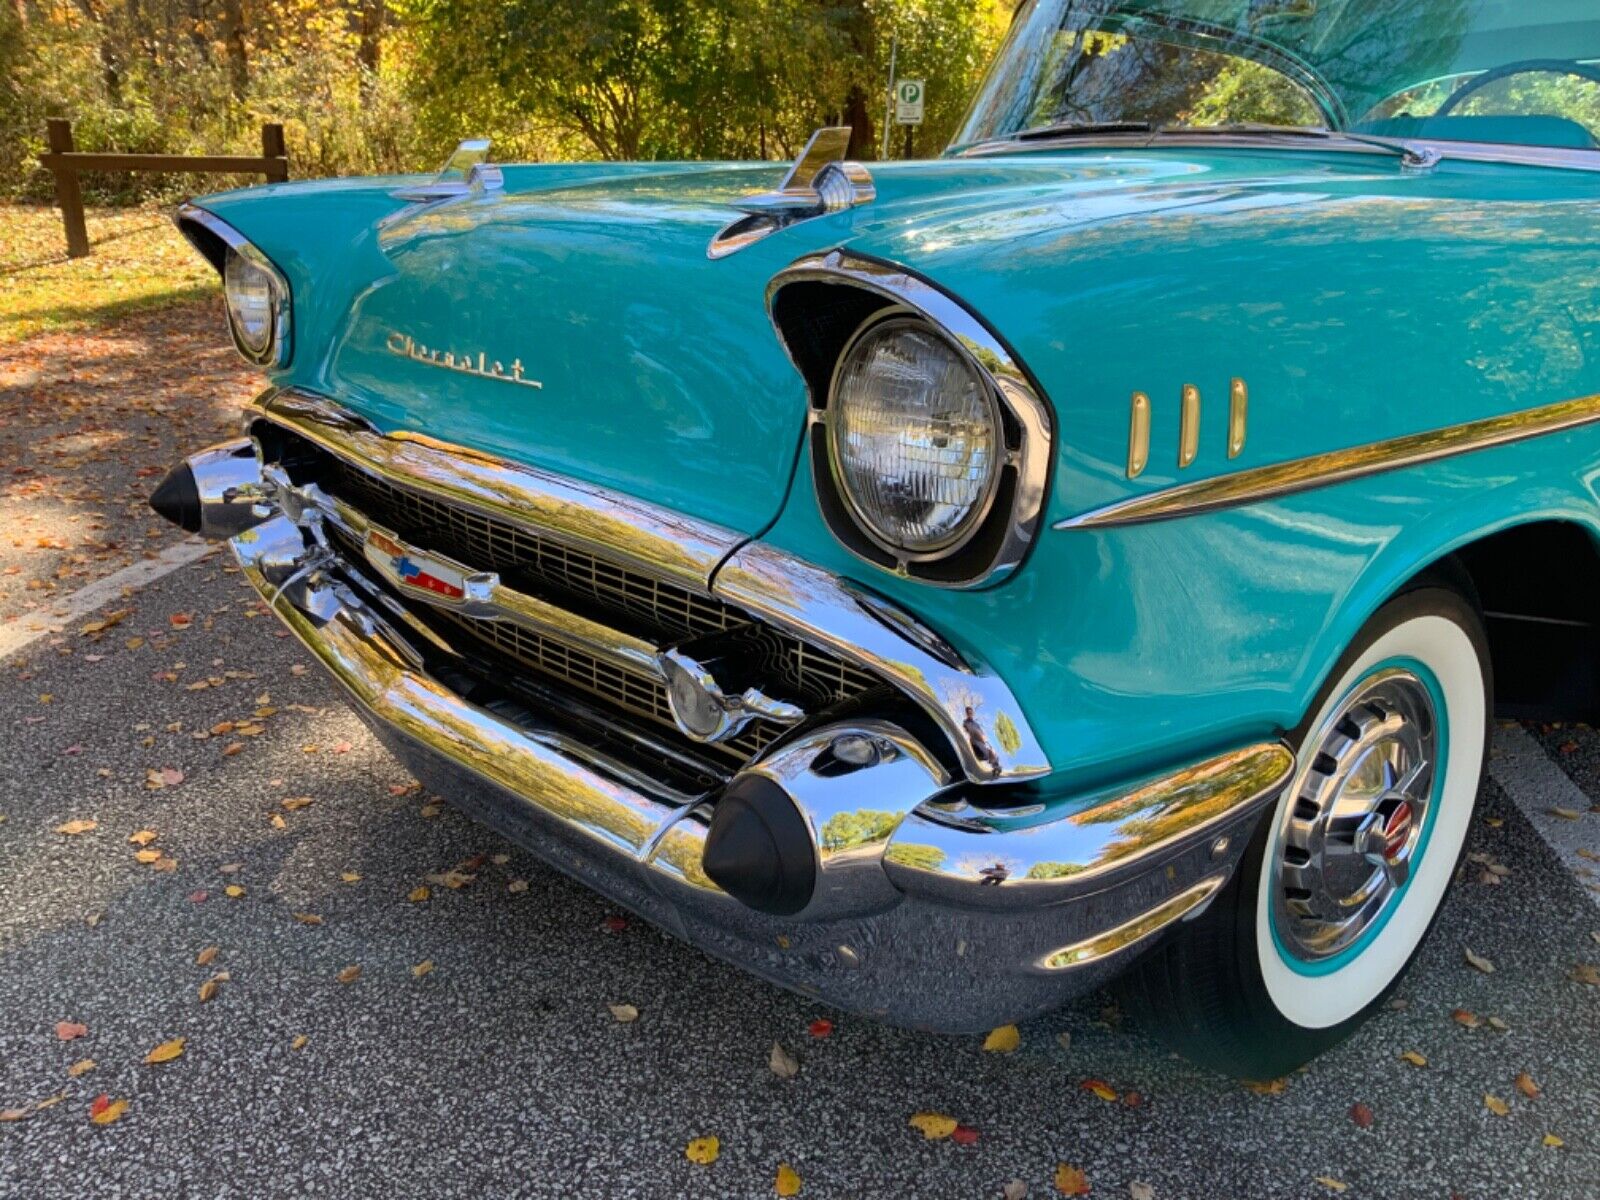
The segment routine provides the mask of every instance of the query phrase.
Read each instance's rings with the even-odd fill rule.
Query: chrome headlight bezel
[[[821,412],[831,482],[860,532],[898,562],[913,563],[935,562],[956,554],[979,533],[995,501],[1003,473],[1006,448],[1001,406],[992,382],[972,356],[922,316],[900,306],[890,306],[875,313],[856,330],[839,354],[829,385],[828,403]],[[967,372],[978,391],[988,419],[993,444],[997,451],[987,477],[964,515],[945,536],[915,543],[910,538],[898,537],[868,510],[868,503],[852,485],[841,440],[844,431],[842,382],[847,370],[872,340],[900,332],[919,333],[942,345]]]
[[[1041,526],[1053,462],[1054,415],[1041,390],[1009,347],[964,304],[928,281],[900,267],[841,249],[802,258],[774,278],[768,288],[769,313],[779,338],[806,383],[809,396],[808,439],[812,481],[819,511],[834,536],[853,555],[895,575],[946,588],[974,588],[999,582],[1022,564]],[[864,523],[840,486],[830,445],[829,410],[837,378],[848,351],[882,322],[899,319],[917,320],[959,353],[984,383],[998,416],[1003,442],[997,481],[987,493],[982,515],[947,545],[913,553],[892,545]]]
[[[229,225],[209,212],[187,203],[177,213],[176,222],[181,232],[213,266],[223,284],[229,334],[238,353],[249,363],[272,370],[287,368],[292,356],[293,306],[292,291],[285,275],[265,254]],[[228,264],[235,257],[268,275],[272,294],[268,341],[262,348],[253,347],[241,333],[234,315],[234,304],[228,293]]]

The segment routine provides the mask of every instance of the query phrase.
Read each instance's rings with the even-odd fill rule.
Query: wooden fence
[[[41,164],[54,174],[56,201],[62,213],[69,257],[76,258],[91,254],[78,175],[86,171],[149,171],[170,173],[263,174],[268,182],[284,182],[290,177],[282,125],[266,122],[261,128],[262,156],[194,156],[151,154],[95,153],[75,151],[71,123],[61,118],[47,121],[47,152],[39,156]]]

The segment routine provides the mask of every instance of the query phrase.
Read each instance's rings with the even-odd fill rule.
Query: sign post
[[[904,79],[896,81],[894,89],[896,123],[906,127],[906,158],[911,158],[913,153],[913,137],[915,128],[923,123],[925,104],[925,80]]]

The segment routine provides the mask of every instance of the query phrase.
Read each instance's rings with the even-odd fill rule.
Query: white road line
[[[1578,850],[1600,851],[1600,814],[1589,814],[1591,801],[1525,729],[1518,725],[1496,729],[1489,772],[1562,862],[1576,876],[1592,900],[1600,906],[1600,893],[1595,890],[1600,881],[1600,864],[1581,857]],[[1576,821],[1556,814],[1554,808],[1582,814]]]
[[[136,562],[73,593],[47,610],[29,612],[0,624],[0,661],[17,652],[83,618],[120,597],[125,589],[135,589],[149,584],[182,567],[199,560],[215,550],[217,544],[190,538],[169,547],[154,558]]]

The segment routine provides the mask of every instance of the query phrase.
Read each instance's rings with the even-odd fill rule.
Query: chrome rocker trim
[[[299,389],[263,393],[247,413],[247,427],[264,418],[385,480],[524,527],[714,596],[833,652],[892,684],[925,710],[946,733],[970,780],[987,785],[1048,774],[1050,763],[1005,681],[965,662],[934,633],[895,607],[784,551],[641,501],[411,432],[384,433],[333,401]],[[500,588],[496,595],[509,616],[538,621],[550,615],[530,611],[533,602]],[[966,708],[973,707],[978,736],[970,729]]]
[[[532,714],[516,722],[472,703],[430,674],[424,664],[427,634],[366,597],[382,595],[360,565],[341,558],[318,533],[316,516],[298,523],[268,503],[261,523],[230,543],[246,578],[349,695],[362,718],[424,785],[546,861],[695,945],[782,985],[839,1006],[922,1028],[969,1032],[1040,1014],[1110,979],[1154,934],[1200,909],[1233,870],[1268,794],[1261,792],[1281,747],[1258,747],[1092,802],[1055,804],[1053,820],[1026,809],[1027,834],[1000,829],[1015,817],[941,801],[948,781],[934,757],[894,724],[870,718],[816,731],[779,746],[747,770],[776,782],[793,798],[814,838],[818,883],[809,906],[791,918],[751,910],[719,889],[702,867],[714,798],[678,794]],[[941,876],[905,842],[938,822],[954,868],[1025,836],[1040,858],[1082,860],[1088,869],[1014,888],[953,870]],[[846,739],[871,742],[875,751],[842,777],[833,751]],[[1129,849],[1127,839],[1137,820],[1173,830],[1172,836]],[[917,864],[916,869],[890,869],[899,859]]]

